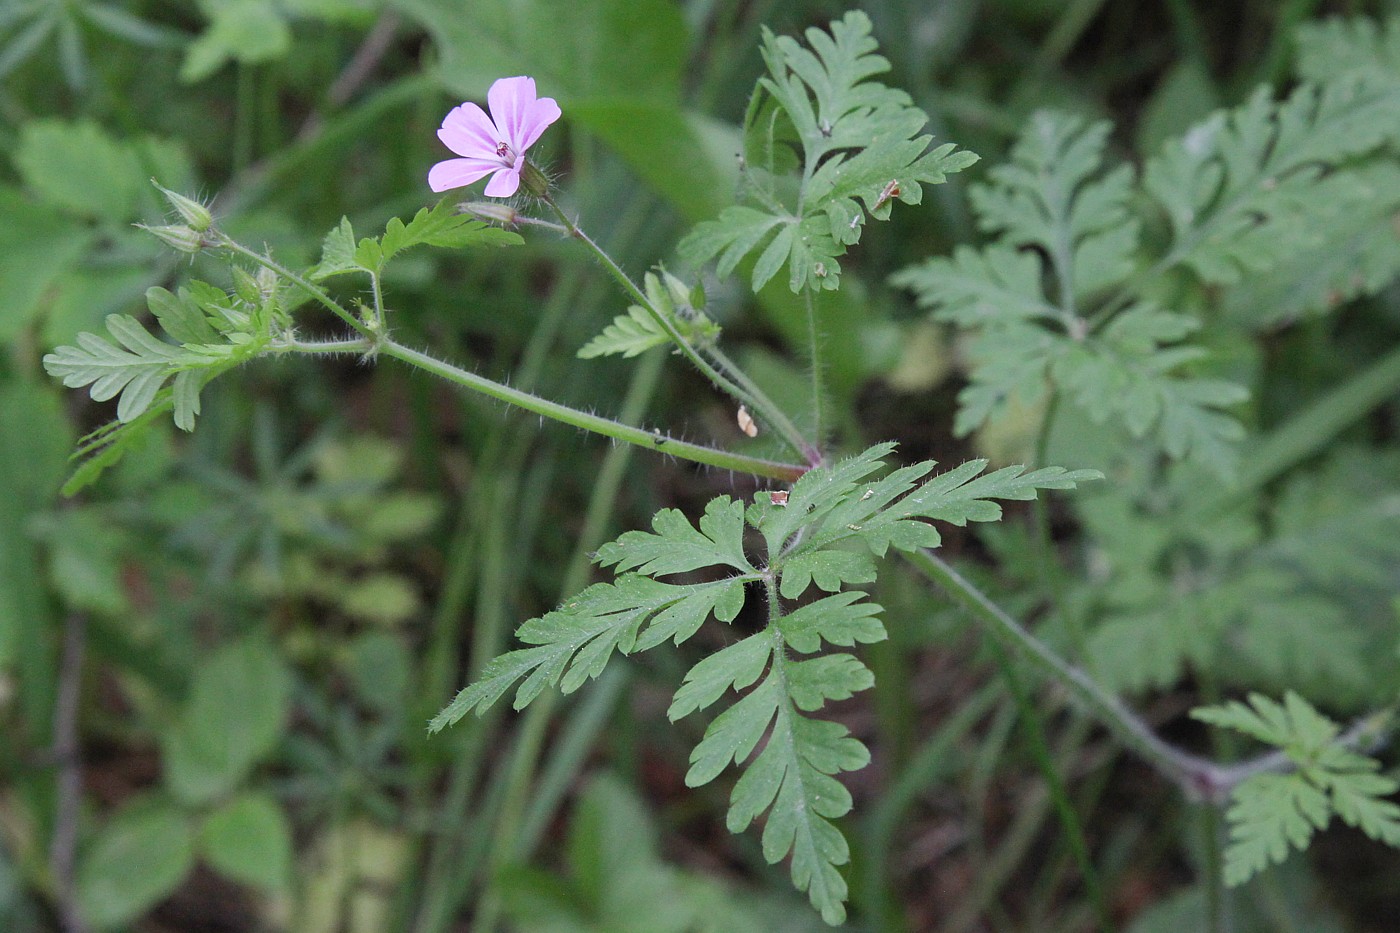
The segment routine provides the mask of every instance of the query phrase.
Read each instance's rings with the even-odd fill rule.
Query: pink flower
[[[429,172],[428,181],[432,191],[439,192],[471,184],[492,173],[484,194],[493,197],[509,197],[518,190],[526,151],[562,113],[553,98],[537,99],[535,81],[527,76],[497,79],[487,94],[490,117],[475,103],[466,102],[450,110],[437,134],[447,147],[461,157],[436,163]]]

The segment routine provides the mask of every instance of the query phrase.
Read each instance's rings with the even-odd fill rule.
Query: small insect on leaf
[[[737,422],[740,429],[745,435],[751,438],[757,436],[758,432],[758,426],[744,405],[740,405],[737,414]]]
[[[882,190],[872,210],[877,210],[893,198],[899,196],[901,191],[898,181],[892,179]]]
[[[782,507],[786,507],[789,499],[789,492],[784,490],[770,492],[770,501],[773,506]]]

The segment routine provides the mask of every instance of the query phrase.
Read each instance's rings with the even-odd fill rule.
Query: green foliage
[[[1344,76],[1360,77],[1379,82],[1400,82],[1400,17],[1393,16],[1381,23],[1365,17],[1337,17],[1305,23],[1297,31],[1297,71],[1305,81],[1320,82]]]
[[[338,226],[327,234],[323,243],[321,262],[308,273],[311,281],[321,281],[343,273],[362,272],[378,278],[390,260],[403,251],[418,245],[450,248],[517,245],[523,242],[519,234],[489,225],[456,211],[456,200],[445,197],[432,208],[421,208],[408,224],[396,217],[390,219],[382,237],[356,239],[349,218],[343,218]]]
[[[571,693],[600,672],[615,651],[627,656],[670,640],[678,645],[693,635],[711,614],[724,623],[738,619],[750,584],[764,584],[770,618],[765,628],[699,661],[686,675],[667,714],[673,721],[710,707],[732,691],[743,695],[712,721],[692,755],[685,783],[696,787],[712,781],[732,763],[745,767],[731,794],[728,827],[736,834],[767,812],[762,851],[770,863],[791,855],[792,877],[830,924],[843,921],[847,888],[837,868],[849,859],[849,845],[832,821],[850,811],[851,797],[834,775],[866,766],[870,753],[844,726],[807,715],[871,687],[874,675],[851,653],[819,653],[825,645],[848,647],[885,640],[878,606],[845,585],[874,582],[873,554],[938,546],[941,538],[933,522],[997,521],[1003,512],[996,500],[1031,500],[1040,489],[1065,489],[1098,476],[1095,472],[1013,467],[987,473],[981,460],[926,479],[936,464],[929,461],[896,470],[875,481],[894,445],[882,444],[832,466],[811,469],[792,486],[784,504],[763,493],[747,508],[725,496],[711,501],[696,528],[675,509],[656,514],[652,532],[630,531],[598,550],[597,562],[626,571],[613,583],[596,583],[555,611],[523,624],[516,636],[529,646],[496,657],[429,725],[435,732],[474,710],[484,712],[518,682],[514,708],[523,708],[551,684]],[[765,559],[751,559],[744,550],[745,523],[763,535]],[[801,597],[812,583],[833,594],[789,610],[782,601]],[[701,572],[717,579],[676,585],[651,577]]]
[[[1273,863],[1283,862],[1291,849],[1305,850],[1315,831],[1325,829],[1334,815],[1377,840],[1400,849],[1400,805],[1388,799],[1400,789],[1400,782],[1376,773],[1380,765],[1373,759],[1336,743],[1339,727],[1290,690],[1281,704],[1259,694],[1250,694],[1248,706],[1237,701],[1193,710],[1193,717],[1217,726],[1234,729],[1281,750],[1297,770],[1287,774],[1269,773],[1254,774],[1237,787],[1227,817],[1231,825],[1231,842],[1225,853],[1224,875],[1227,885],[1239,886]]]
[[[1341,449],[1312,470],[1290,477],[1272,502],[1202,515],[1188,513],[1197,491],[1186,471],[1146,480],[1139,490],[1127,484],[1076,501],[1076,508],[1096,548],[1103,572],[1091,596],[1099,613],[1086,649],[1099,680],[1114,690],[1135,693],[1151,688],[1163,689],[1192,674],[1261,690],[1307,689],[1349,703],[1386,702],[1385,687],[1393,663],[1383,650],[1392,628],[1367,607],[1385,603],[1393,593],[1391,570],[1400,559],[1400,514],[1394,509],[1394,494],[1384,479],[1396,466],[1392,458],[1378,459],[1353,449]],[[1169,522],[1159,513],[1167,494],[1170,511],[1187,513]]]
[[[211,466],[204,471],[202,483],[179,484],[173,488],[201,506],[194,515],[175,523],[175,533],[198,549],[220,576],[235,576],[241,589],[260,599],[319,607],[340,616],[384,626],[403,624],[422,609],[418,584],[392,565],[391,547],[424,535],[437,521],[443,507],[437,497],[403,488],[404,452],[386,439],[370,435],[318,439],[279,458],[272,424],[259,423],[254,430],[260,459],[258,476],[250,477],[234,470]]]
[[[91,121],[73,122],[51,119],[26,122],[13,158],[27,188],[49,204],[72,216],[112,223],[130,222],[140,216],[141,208],[153,201],[149,180],[154,173],[176,186],[184,186],[193,173],[183,145],[151,135],[125,141],[108,133]]]
[[[229,297],[221,289],[196,280],[175,294],[154,286],[146,294],[148,306],[166,334],[179,342],[173,345],[157,339],[142,323],[127,315],[108,315],[106,326],[115,343],[92,333],[79,334],[76,346],[62,346],[43,358],[46,370],[70,387],[91,386],[89,393],[95,401],[105,401],[120,395],[117,413],[119,423],[133,423],[151,408],[173,409],[176,426],[193,431],[203,386],[217,375],[263,353],[278,329],[288,326],[279,295],[275,289],[250,296]]]
[[[39,542],[29,533],[36,514],[53,505],[64,470],[64,451],[72,442],[72,430],[64,416],[60,399],[48,387],[21,382],[0,383],[0,435],[5,438],[6,457],[0,458],[0,666],[7,667],[43,641],[39,633],[51,622],[54,609],[44,588]]]
[[[854,10],[830,25],[828,33],[814,27],[805,32],[809,48],[764,29],[763,54],[770,74],[761,79],[745,119],[744,194],[755,206],[726,207],[717,220],[700,223],[678,248],[683,256],[697,265],[718,257],[718,275],[725,277],[766,242],[753,267],[752,286],[758,292],[786,263],[792,292],[839,288],[841,268],[838,258],[859,241],[866,216],[887,220],[895,200],[911,205],[921,203],[924,184],[937,184],[976,161],[976,156],[947,143],[929,151],[930,136],[918,135],[929,118],[903,93],[868,79],[891,67],[876,51],[869,17]]]
[[[291,677],[274,646],[262,638],[250,638],[224,646],[196,669],[188,697],[175,724],[163,738],[166,783],[177,799],[188,804],[206,804],[228,793],[244,781],[254,766],[273,749],[285,730],[290,705]],[[229,715],[231,708],[239,711],[237,718]]]
[[[703,347],[711,345],[719,338],[720,328],[692,303],[691,291],[681,281],[663,269],[660,278],[649,272],[644,277],[644,290],[652,311],[634,304],[578,351],[578,357],[586,359],[619,354],[627,359],[654,347],[671,343],[673,339],[653,314],[662,315],[691,345]]]
[[[1256,327],[1331,308],[1344,299],[1377,290],[1400,271],[1400,248],[1389,231],[1395,206],[1393,162],[1356,163],[1394,137],[1400,106],[1391,82],[1348,78],[1299,87],[1288,99],[1276,102],[1264,88],[1237,109],[1215,113],[1147,161],[1139,187],[1130,166],[1105,167],[1104,152],[1110,126],[1060,114],[1038,113],[1013,149],[1011,162],[992,170],[989,183],[971,189],[979,226],[996,240],[979,251],[960,246],[952,257],[931,259],[894,277],[936,316],[968,331],[969,385],[962,391],[955,431],[966,434],[1004,416],[1015,406],[1040,407],[1051,391],[1078,404],[1099,424],[1113,418],[1137,438],[1149,438],[1173,459],[1189,459],[1227,477],[1233,471],[1244,429],[1228,411],[1248,395],[1242,386],[1207,375],[1205,348],[1189,340],[1204,325],[1192,297],[1173,282],[1174,269],[1185,268],[1203,285],[1223,286],[1235,317]],[[1150,262],[1137,213],[1146,197],[1156,202],[1169,224],[1169,240]],[[1174,295],[1181,309],[1162,306]]]
[[[85,921],[98,929],[121,928],[174,891],[193,867],[194,849],[191,829],[185,815],[168,803],[154,797],[131,801],[101,829],[79,865],[77,873],[77,898]]]
[[[831,7],[631,0],[444,0],[203,0],[195,6],[106,0],[0,2],[0,67],[7,131],[0,134],[0,700],[5,831],[0,842],[0,929],[31,930],[66,914],[62,831],[75,826],[79,919],[96,930],[142,928],[179,913],[195,926],[228,925],[193,866],[250,889],[237,922],[318,932],[450,928],[466,915],[531,930],[806,930],[817,920],[797,897],[839,918],[848,880],[857,926],[972,925],[994,900],[1007,927],[1084,928],[1097,866],[1134,865],[1099,879],[1114,917],[1135,930],[1349,928],[1367,908],[1364,874],[1298,858],[1224,900],[1197,886],[1150,918],[1132,880],[1183,856],[1114,822],[1129,809],[1170,835],[1188,817],[1152,790],[1093,817],[1083,883],[1063,884],[1063,859],[1000,874],[977,845],[942,852],[938,892],[922,891],[904,860],[950,814],[976,838],[1040,812],[1029,797],[988,809],[984,789],[1022,783],[1010,711],[967,641],[964,615],[886,553],[949,542],[964,578],[1078,662],[1108,691],[1302,692],[1338,715],[1394,702],[1400,525],[1392,456],[1400,163],[1396,159],[1400,20],[1329,19],[1288,35],[1307,4],[1170,4],[1135,18],[1096,3],[884,4],[824,27]],[[670,509],[597,551],[612,575],[521,630],[526,638],[465,701],[523,704],[551,683],[574,691],[617,655],[684,641],[631,684],[618,666],[577,704],[538,704],[429,738],[416,725],[440,705],[458,663],[485,665],[519,607],[550,601],[582,550],[630,509],[708,500],[727,479],[651,455],[632,462],[613,506],[622,459],[373,361],[411,345],[583,410],[620,410],[782,459],[775,431],[739,440],[730,403],[689,383],[637,381],[621,405],[624,365],[579,366],[572,356],[659,356],[668,331],[715,351],[720,320],[733,343],[716,367],[756,385],[804,431],[803,408],[825,387],[819,450],[895,436],[936,451],[947,419],[998,465],[1025,457],[1039,429],[1038,462],[1101,466],[1113,482],[1042,517],[954,534],[945,523],[991,522],[1009,500],[1086,478],[1058,471],[881,466],[889,447],[812,472],[775,500],[737,480],[701,514]],[[418,211],[441,93],[479,102],[495,77],[528,73],[565,113],[536,150],[565,206],[629,269],[659,268],[681,221],[711,220],[686,247],[766,285],[747,320],[726,283],[711,310],[661,269],[644,281],[649,311],[586,285],[578,250],[527,224],[528,247],[480,260],[417,248],[520,243],[439,203]],[[1244,872],[1304,843],[1335,815],[1395,841],[1394,773],[1333,755],[1341,735],[1280,703],[1298,755],[1325,763],[1248,784],[1237,800]],[[48,352],[124,417],[85,438],[71,492],[123,459],[81,502],[56,506],[66,448],[107,406],[33,383]],[[882,283],[891,269],[938,250],[934,320],[910,321]],[[1076,769],[1094,754],[1050,707],[1046,739]],[[676,795],[686,782],[723,782],[734,841],[714,835],[714,788]],[[147,183],[152,175],[210,205],[177,218]],[[926,133],[999,158],[977,186],[950,175],[972,159]],[[1280,83],[1296,47],[1299,85],[1234,106],[1262,79]],[[767,77],[752,97],[744,81],[761,21]],[[267,273],[250,253],[222,269],[232,238],[286,267]],[[72,737],[85,764],[82,794],[65,791]],[[1224,474],[1240,447],[1242,484],[1229,490],[1199,466]],[[870,216],[896,220],[848,259]],[[797,359],[814,332],[826,342],[812,374]],[[592,763],[629,771],[622,781],[588,781]],[[1059,704],[1057,685],[1032,678],[1038,702]],[[665,689],[674,726],[647,712]],[[715,873],[781,894],[750,897]],[[846,784],[874,819],[857,827]],[[1369,848],[1357,868],[1394,872]],[[695,748],[677,773],[677,735]],[[1211,772],[1235,781],[1258,762]]]
[[[158,339],[140,321],[128,315],[109,315],[106,322],[112,341],[90,333],[79,333],[76,346],[61,346],[42,359],[47,371],[70,387],[91,386],[89,393],[96,402],[119,396],[116,421],[83,439],[76,455],[86,459],[65,487],[67,495],[94,481],[104,469],[116,462],[160,413],[172,410],[176,426],[191,432],[201,408],[200,394],[204,386],[218,375],[264,353],[278,331],[287,326],[280,290],[274,287],[253,295],[232,297],[206,283],[196,281],[176,295],[156,286],[147,291],[147,304],[166,334],[180,342],[174,345]]]
[[[92,2],[55,3],[34,0],[28,3],[16,2],[0,13],[0,80],[4,78],[40,51],[51,39],[58,49],[54,59],[59,65],[65,82],[74,91],[85,90],[91,79],[91,67],[83,35],[85,28],[150,49],[173,47],[181,42],[181,32],[134,15],[115,4]]]
[[[304,288],[265,268],[254,275],[234,265],[231,292],[195,279],[176,293],[155,286],[146,291],[147,306],[173,344],[160,339],[132,315],[110,314],[105,321],[111,340],[88,332],[79,333],[75,345],[60,346],[42,359],[47,371],[70,387],[91,386],[89,393],[96,402],[118,397],[117,421],[84,437],[76,454],[83,461],[64,489],[69,495],[92,483],[146,432],[157,414],[172,410],[176,426],[191,432],[201,409],[200,393],[209,382],[230,369],[267,354],[283,351],[296,339],[291,312],[308,298]],[[378,281],[390,260],[414,246],[461,247],[520,244],[520,236],[457,213],[450,198],[421,210],[407,223],[392,217],[382,237],[357,240],[347,218],[324,239],[321,262],[307,271],[309,280],[320,281],[346,272],[366,272],[376,281],[375,296],[379,299]],[[191,252],[227,246],[221,232],[171,227],[148,229],[172,243],[187,235]],[[180,198],[167,193],[178,208]]]
[[[79,220],[62,216],[45,205],[33,203],[15,191],[0,187],[0,211],[8,220],[0,229],[0,279],[6,283],[7,311],[0,319],[0,340],[12,340],[44,310],[46,298],[90,245],[92,235]]]
[[[965,435],[1006,414],[1012,405],[1042,406],[1051,387],[1080,406],[1099,424],[1113,418],[1137,438],[1149,438],[1173,458],[1190,458],[1225,474],[1234,467],[1234,443],[1244,436],[1240,424],[1223,411],[1247,396],[1243,388],[1196,372],[1204,350],[1185,341],[1200,321],[1136,296],[1132,282],[1139,265],[1139,221],[1132,215],[1133,173],[1127,165],[1105,170],[1104,151],[1110,125],[1041,111],[1013,148],[1011,163],[992,170],[990,183],[971,189],[980,227],[997,238],[981,251],[961,246],[951,258],[935,258],[897,274],[893,281],[916,292],[920,305],[934,310],[934,317],[971,331],[967,354],[972,380],[960,395],[955,431]],[[1090,313],[1112,294],[1126,296],[1107,306],[1108,314]]]
[[[276,800],[263,793],[247,793],[225,802],[205,818],[199,829],[197,848],[202,859],[226,877],[271,891],[283,890],[290,884],[292,868],[292,847],[291,828],[286,813]]]
[[[767,903],[706,876],[669,865],[657,852],[656,831],[641,799],[617,779],[606,775],[592,778],[577,800],[566,845],[568,876],[522,867],[507,869],[501,889],[506,913],[519,929],[549,930],[561,933],[610,930],[640,933],[756,933],[773,929],[772,922],[781,905]]]
[[[1391,83],[1336,79],[1322,85],[1301,85],[1286,100],[1275,102],[1267,89],[1260,89],[1243,106],[1214,115],[1150,160],[1144,173],[1144,190],[1159,202],[1171,225],[1171,247],[1158,263],[1163,268],[1182,263],[1208,284],[1233,284],[1246,274],[1267,271],[1294,257],[1300,250],[1329,240],[1313,218],[1326,215],[1329,203],[1352,181],[1347,173],[1326,173],[1326,169],[1373,150],[1393,137],[1400,122],[1400,106]]]

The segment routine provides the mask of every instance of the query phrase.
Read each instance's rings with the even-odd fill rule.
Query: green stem
[[[380,332],[385,332],[385,315],[380,277],[378,273],[370,273],[375,328]]]
[[[761,459],[678,440],[655,430],[649,431],[566,406],[491,380],[388,339],[380,342],[367,338],[325,341],[290,341],[278,347],[284,351],[311,354],[368,354],[376,352],[402,361],[446,380],[551,419],[621,441],[701,464],[788,482],[794,481],[807,470],[805,466]]]
[[[804,287],[803,292],[807,320],[814,418],[813,434],[819,445],[823,438],[823,362],[820,337],[816,314],[815,299],[811,289]]]
[[[587,248],[634,302],[646,310],[685,356],[718,387],[741,401],[748,403],[752,402],[740,388],[706,361],[685,338],[666,315],[656,308],[645,294],[604,250],[563,211],[552,197],[547,194],[540,198],[561,221],[567,235],[577,240]]]
[[[372,342],[376,339],[373,331],[342,305],[329,296],[327,292],[304,277],[288,269],[265,255],[249,249],[215,228],[210,231],[218,246],[245,257],[302,288],[320,303],[367,340]]]
[[[1060,657],[936,554],[923,549],[902,555],[931,581],[937,584],[994,637],[1029,660],[1047,676],[1060,683],[1126,747],[1135,752],[1163,776],[1176,784],[1189,799],[1217,804],[1223,803],[1238,785],[1257,774],[1290,772],[1296,766],[1282,750],[1226,765],[1180,750],[1166,742],[1143,720],[1081,670]],[[1365,750],[1375,746],[1394,727],[1397,708],[1382,708],[1362,717],[1334,740],[1334,747]]]
[[[915,567],[940,586],[977,621],[982,623],[1000,641],[1024,655],[1045,673],[1065,686],[1123,742],[1144,758],[1165,776],[1184,787],[1192,787],[1203,766],[1211,763],[1175,749],[1157,736],[1144,722],[1079,669],[1066,662],[934,553],[922,549],[905,556]],[[1196,793],[1203,793],[1209,788],[1196,787]]]
[[[589,431],[694,462],[730,470],[791,482],[806,471],[806,467],[747,456],[677,440],[658,431],[649,431],[588,413],[517,390],[404,346],[391,339],[385,339],[378,347],[379,353],[402,361],[454,383],[543,416]]]
[[[717,350],[710,351],[720,362],[720,368],[713,365],[684,336],[666,314],[654,307],[651,301],[611,257],[568,216],[551,196],[544,194],[541,199],[559,219],[568,235],[585,246],[638,306],[642,307],[665,332],[681,353],[717,387],[754,411],[774,426],[792,448],[803,455],[812,464],[820,461],[812,459],[813,445],[808,442],[775,404],[763,393],[731,362]]]

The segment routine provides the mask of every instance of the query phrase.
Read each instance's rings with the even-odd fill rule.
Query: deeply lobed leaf
[[[894,276],[894,283],[912,289],[937,320],[950,321],[973,331],[966,350],[972,377],[960,394],[955,431],[965,435],[1014,408],[1041,406],[1052,388],[1084,409],[1097,423],[1116,418],[1137,438],[1151,437],[1173,458],[1190,458],[1226,476],[1233,470],[1242,427],[1224,411],[1245,398],[1243,389],[1192,372],[1204,351],[1184,341],[1198,327],[1196,320],[1132,298],[1138,286],[1139,222],[1133,214],[1134,174],[1130,167],[1106,168],[1103,154],[1110,126],[1043,111],[1035,115],[1013,150],[1012,161],[991,171],[991,183],[971,189],[980,227],[998,237],[980,251],[961,246],[951,258],[933,258]],[[1107,303],[1106,313],[1091,316],[1095,304]]]
[[[663,509],[653,517],[654,533],[632,531],[601,547],[595,558],[601,566],[615,566],[618,571],[637,571],[651,576],[688,572],[715,565],[724,565],[746,573],[755,572],[743,550],[744,505],[721,495],[708,503],[697,530],[679,510]]]
[[[1256,774],[1237,786],[1227,817],[1231,825],[1231,842],[1226,851],[1225,881],[1232,886],[1244,883],[1270,864],[1283,861],[1291,850],[1306,849],[1315,831],[1327,828],[1333,814],[1378,840],[1400,848],[1400,805],[1385,798],[1395,794],[1400,783],[1375,773],[1379,768],[1377,761],[1334,743],[1341,730],[1300,696],[1290,691],[1281,704],[1257,693],[1249,695],[1249,706],[1234,700],[1224,705],[1193,710],[1193,717],[1215,725],[1236,729],[1283,750],[1298,768],[1293,774]]]
[[[516,635],[530,647],[510,651],[489,662],[477,680],[465,688],[430,722],[429,729],[434,732],[452,724],[471,711],[485,712],[519,681],[513,707],[523,709],[546,687],[557,684],[568,694],[599,675],[615,651],[627,655],[671,639],[678,644],[690,637],[711,614],[724,621],[733,620],[742,606],[744,579],[737,577],[710,583],[678,585],[664,583],[636,574],[625,574],[614,583],[596,583],[555,611],[523,624]]]
[[[756,252],[751,285],[757,292],[786,265],[792,292],[839,288],[840,257],[859,240],[866,218],[887,219],[895,200],[918,205],[925,184],[936,184],[973,163],[977,157],[948,144],[929,150],[931,136],[918,135],[928,120],[904,93],[869,79],[889,69],[889,63],[877,53],[868,16],[854,10],[830,25],[829,31],[812,28],[806,31],[807,46],[764,30],[763,54],[769,72],[750,106],[745,125],[745,191],[752,204],[727,208],[717,219],[700,224],[680,245],[681,254],[696,265],[718,258],[718,272],[723,278]],[[800,151],[800,165],[792,162],[793,149]]]

